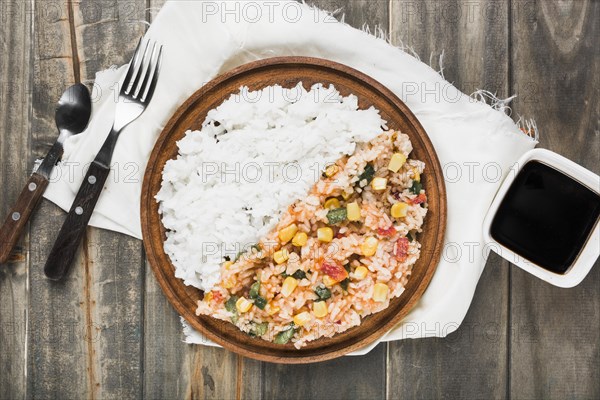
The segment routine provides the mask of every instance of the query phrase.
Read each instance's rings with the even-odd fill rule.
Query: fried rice
[[[387,308],[391,299],[401,296],[410,277],[412,268],[419,257],[421,246],[417,239],[427,212],[427,198],[420,181],[425,165],[422,161],[408,158],[413,149],[408,136],[396,131],[387,131],[367,143],[360,143],[352,155],[344,157],[325,169],[322,177],[311,189],[307,196],[290,205],[282,215],[276,227],[255,244],[250,246],[235,259],[227,259],[222,263],[219,283],[198,302],[197,315],[206,315],[235,324],[239,329],[255,337],[281,344],[292,342],[296,348],[302,348],[307,342],[323,337],[331,337],[361,324],[362,318]]]

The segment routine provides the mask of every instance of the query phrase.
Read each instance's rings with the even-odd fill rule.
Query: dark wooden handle
[[[106,180],[111,170],[101,166],[94,161],[90,166],[82,184],[72,204],[71,208],[54,244],[44,268],[45,275],[50,279],[55,280],[60,280],[67,272],[74,259],[93,211],[103,189]]]
[[[13,248],[21,236],[29,218],[39,202],[48,184],[48,180],[40,174],[34,173],[30,177],[22,191],[16,203],[9,213],[0,231],[0,264],[7,261]]]

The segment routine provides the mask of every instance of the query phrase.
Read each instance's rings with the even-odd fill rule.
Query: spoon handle
[[[48,184],[48,180],[42,175],[36,172],[31,175],[21,193],[16,203],[10,211],[4,223],[0,229],[0,264],[5,263],[9,258],[11,251],[19,239],[33,211],[39,202]]]
[[[90,166],[69,211],[46,262],[44,269],[45,275],[50,279],[55,280],[59,280],[66,274],[76,255],[77,251],[86,231],[87,226],[102,191],[107,178],[111,170],[95,161]]]

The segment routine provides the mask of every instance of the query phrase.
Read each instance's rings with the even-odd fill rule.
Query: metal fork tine
[[[148,50],[149,42],[147,40],[143,53],[138,51],[134,56],[135,64],[135,72],[133,73],[134,79],[129,85],[123,87],[124,91],[124,94],[129,95],[133,87],[134,87],[138,84],[140,73],[141,68],[143,67],[144,59],[146,58],[146,54]],[[139,63],[138,61],[139,58]]]
[[[142,41],[142,38],[140,38],[134,52],[134,55],[131,60],[124,80],[122,85],[122,89],[121,92],[124,92],[125,88],[127,88],[131,82],[131,79],[133,75],[133,73],[141,45]]]
[[[145,91],[147,92],[143,94],[140,100],[142,103],[146,103],[150,101],[153,95],[157,83],[160,70],[162,62],[162,54],[163,46],[161,45],[159,49],[158,55],[155,62],[153,67],[150,71],[150,76],[148,80],[150,82]]]
[[[156,50],[157,44],[155,41],[154,43],[148,60],[146,64],[146,54],[143,60],[143,64],[144,69],[140,77],[141,77],[140,82],[133,93],[133,99],[137,99],[139,94],[145,92],[145,88],[148,81],[149,76],[148,71],[155,66],[154,65],[153,62]]]

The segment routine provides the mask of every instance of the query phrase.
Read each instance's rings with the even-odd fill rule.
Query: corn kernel
[[[376,191],[382,191],[386,189],[387,185],[387,179],[385,178],[377,177],[372,180],[372,181],[371,185],[373,190]]]
[[[361,212],[360,207],[357,202],[347,203],[347,217],[349,221],[359,221],[361,218]]]
[[[223,267],[226,271],[227,270],[231,267],[232,264],[233,266],[233,262],[231,261],[227,261],[223,263]]]
[[[203,300],[207,303],[209,303],[213,298],[214,297],[212,291],[205,293]]]
[[[292,240],[292,244],[295,246],[300,247],[304,246],[307,242],[308,237],[306,233],[302,232],[298,232],[294,237]]]
[[[407,216],[408,208],[408,204],[403,202],[399,202],[392,205],[390,212],[391,216],[394,218],[402,218]]]
[[[324,275],[323,278],[323,284],[328,287],[330,287],[336,284],[338,282],[329,276],[328,275]]]
[[[302,311],[293,317],[294,326],[295,325],[299,327],[303,326],[312,320],[311,315],[309,311]]]
[[[244,297],[240,297],[237,301],[236,303],[236,307],[237,309],[240,313],[244,313],[250,310],[250,309],[253,305],[253,303],[249,301],[245,298]]]
[[[348,193],[344,191],[341,195],[344,200],[348,200],[351,197],[352,193]]]
[[[331,177],[335,175],[339,170],[339,167],[336,165],[335,164],[328,166],[325,170],[325,174],[327,177]]]
[[[403,166],[406,161],[406,157],[404,154],[400,153],[394,153],[392,156],[388,165],[388,170],[389,170],[393,172],[398,172],[402,166]]]
[[[227,289],[233,288],[234,284],[233,280],[229,278],[228,278],[224,280],[223,279],[222,286]]]
[[[288,276],[284,281],[283,283],[281,292],[284,297],[287,297],[294,291],[298,284],[298,281],[294,278],[290,276]]]
[[[319,228],[317,231],[317,237],[319,241],[326,242],[331,242],[333,238],[333,231],[331,228],[327,227],[322,227],[324,228]]]
[[[274,261],[278,264],[282,264],[288,260],[289,258],[289,254],[287,250],[285,248],[274,253],[273,256]]]
[[[313,303],[313,312],[316,318],[322,318],[324,317],[328,314],[328,310],[327,305],[325,301],[321,301]]]
[[[269,316],[271,316],[279,312],[280,310],[280,308],[276,306],[274,306],[269,303],[269,304],[266,305],[265,310]]]
[[[376,253],[378,246],[378,239],[374,237],[367,237],[362,244],[361,247],[362,252],[364,256],[372,256]]]
[[[389,292],[389,288],[386,284],[382,283],[378,283],[374,285],[374,289],[372,299],[376,302],[382,302],[386,301]]]
[[[360,266],[355,269],[353,274],[355,279],[360,280],[364,279],[367,275],[368,274],[368,270],[367,268],[363,266]]]
[[[324,206],[325,209],[335,209],[340,208],[341,205],[338,199],[336,198],[330,198],[325,201]]]
[[[295,325],[300,327],[303,326],[311,320],[311,316],[309,312],[305,311],[300,313],[293,317],[293,321]]]
[[[421,176],[417,168],[413,168],[413,180],[419,182],[420,182]]]
[[[279,238],[282,243],[286,243],[292,239],[296,233],[297,233],[298,229],[297,225],[294,223],[285,228],[281,229],[278,233]]]
[[[309,310],[308,306],[303,306],[297,310],[297,314],[299,314],[305,312],[309,312]]]

